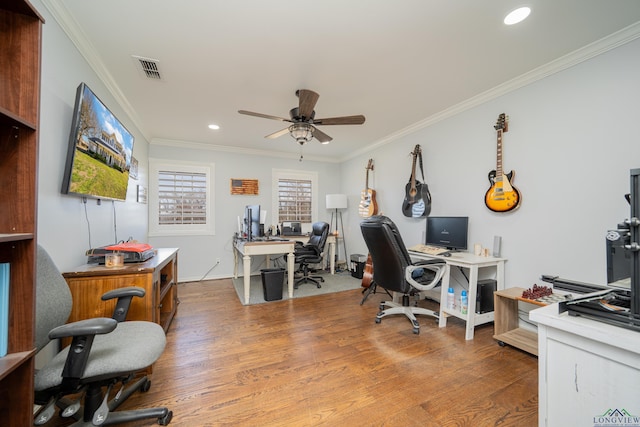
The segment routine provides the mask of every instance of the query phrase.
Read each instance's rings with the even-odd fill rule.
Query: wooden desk
[[[242,240],[236,240],[234,243],[234,278],[238,278],[238,268],[239,258],[238,254],[242,255],[243,265],[244,295],[245,304],[249,302],[250,294],[251,256],[261,255],[265,255],[267,260],[267,265],[269,265],[269,256],[273,254],[287,254],[288,280],[288,290],[289,298],[293,298],[294,278],[294,262],[295,258],[294,253],[295,241],[292,240],[284,241],[273,240],[269,241],[257,241],[249,242]]]
[[[491,322],[494,320],[494,312],[491,312],[479,314],[475,312],[476,306],[478,272],[480,268],[495,268],[496,272],[496,286],[497,290],[503,290],[505,287],[504,276],[504,263],[506,259],[502,258],[478,256],[468,252],[452,252],[450,257],[446,257],[439,255],[427,255],[419,252],[409,251],[410,255],[415,258],[422,259],[438,259],[445,262],[445,271],[442,279],[439,320],[439,327],[446,327],[447,317],[452,316],[460,318],[466,322],[466,330],[465,339],[469,340],[473,339],[475,326]],[[469,273],[468,279],[469,283],[468,296],[468,310],[467,314],[462,314],[459,309],[450,310],[446,308],[447,292],[450,285],[451,267],[453,266],[468,269]],[[460,289],[455,295],[460,296]]]
[[[84,264],[71,271],[64,272],[63,276],[67,282],[71,291],[74,303],[68,322],[97,317],[111,317],[115,306],[115,300],[101,301],[101,296],[108,291],[128,286],[137,286],[145,289],[145,296],[141,298],[133,298],[127,320],[143,320],[150,321],[160,324],[166,332],[177,310],[178,301],[177,290],[178,271],[177,266],[177,248],[159,248],[156,255],[147,261],[139,263],[126,263],[121,267],[108,267],[96,264]]]
[[[326,242],[329,246],[329,260],[330,272],[332,275],[335,274],[335,265],[336,243],[336,236],[331,233],[328,237]],[[301,242],[306,244],[309,239],[309,235],[295,236],[290,236],[284,235],[281,237]],[[326,250],[325,252],[325,260],[326,258]],[[325,263],[322,267],[324,268]]]

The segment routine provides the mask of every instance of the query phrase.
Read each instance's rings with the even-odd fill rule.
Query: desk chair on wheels
[[[360,225],[364,240],[372,257],[373,269],[373,282],[384,289],[402,295],[402,305],[392,301],[383,301],[380,305],[380,310],[376,317],[376,323],[380,323],[382,318],[395,314],[404,314],[412,324],[414,333],[419,334],[420,326],[415,316],[416,314],[432,316],[438,319],[438,313],[428,309],[410,305],[410,297],[419,295],[420,291],[425,291],[434,288],[440,281],[444,273],[445,265],[442,261],[422,261],[414,263],[411,259],[396,225],[387,216],[373,216],[362,221]]]
[[[38,246],[36,276],[36,347],[39,351],[53,339],[72,338],[71,344],[58,353],[46,365],[36,372],[34,384],[35,402],[42,407],[34,416],[34,425],[44,425],[55,415],[56,407],[60,408],[60,416],[77,419],[73,426],[111,425],[146,419],[155,419],[159,425],[169,425],[173,413],[165,407],[120,411],[115,410],[136,390],[147,392],[151,384],[147,376],[134,379],[138,373],[154,363],[164,351],[166,340],[163,328],[156,323],[144,321],[124,321],[132,298],[144,296],[144,288],[130,287],[115,289],[102,296],[102,301],[117,298],[113,318],[93,318],[65,324],[70,314],[72,305],[72,295],[65,280],[45,250]],[[109,400],[111,390],[115,387],[120,390],[113,399]]]
[[[326,243],[329,233],[329,224],[325,222],[317,222],[312,225],[312,232],[306,244],[297,243],[294,251],[295,263],[300,264],[298,272],[303,273],[301,277],[295,280],[294,288],[298,289],[299,285],[303,283],[312,283],[316,284],[317,288],[321,288],[320,282],[325,282],[322,276],[315,276],[311,275],[310,264],[322,263]]]

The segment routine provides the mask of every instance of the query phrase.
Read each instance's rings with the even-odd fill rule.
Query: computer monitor
[[[449,250],[466,250],[468,237],[468,217],[458,217],[428,216],[426,222],[425,244],[431,246],[436,246],[445,248]]]
[[[247,236],[247,240],[251,241],[260,236],[260,205],[247,205],[245,208],[245,228]]]

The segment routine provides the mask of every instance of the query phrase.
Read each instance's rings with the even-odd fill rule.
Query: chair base
[[[317,288],[321,288],[320,282],[324,282],[324,278],[321,276],[315,276],[310,274],[315,271],[310,268],[308,264],[302,264],[297,272],[302,273],[302,276],[296,279],[294,283],[294,289],[298,289],[299,285],[305,283],[311,283],[316,284]]]
[[[415,315],[425,315],[435,317],[437,321],[439,314],[435,311],[420,307],[414,306],[408,306],[408,296],[404,295],[403,298],[407,304],[407,305],[399,304],[392,301],[382,301],[380,304],[380,311],[377,315],[375,321],[376,323],[380,323],[382,318],[390,315],[401,314],[405,315],[412,324],[414,334],[419,334],[420,330],[420,326]]]
[[[321,288],[321,286],[320,282],[324,282],[324,278],[320,276],[309,276],[307,275],[295,280],[294,287],[294,289],[298,289],[298,288],[300,284],[309,283],[313,283],[318,287],[316,288]]]
[[[145,408],[135,410],[115,411],[122,403],[136,391],[147,392],[150,387],[150,380],[146,376],[136,380],[134,383],[124,388],[118,395],[108,402],[108,411],[105,418],[100,425],[112,425],[147,419],[156,419],[158,425],[168,425],[171,421],[173,413],[167,407]],[[95,406],[103,399],[101,387],[97,387],[87,389],[85,397],[85,406],[81,406],[78,410],[69,416],[77,421],[70,426],[96,426],[92,419],[98,408]],[[56,404],[61,410],[61,414],[73,401],[66,398],[61,398]]]

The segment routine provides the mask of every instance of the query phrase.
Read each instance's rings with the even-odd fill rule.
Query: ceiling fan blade
[[[272,139],[274,139],[286,134],[289,132],[289,128],[285,128],[285,129],[280,130],[271,134],[265,136],[265,138]]]
[[[292,121],[289,119],[275,116],[259,113],[243,110],[238,110],[238,113],[246,115],[264,118],[282,121],[288,122]]]
[[[296,91],[296,94],[299,98],[299,105],[298,112],[300,116],[307,119],[311,118],[314,108],[319,97],[319,94],[313,91],[305,89],[300,89]]]
[[[314,119],[313,122],[314,125],[362,125],[365,121],[365,117],[362,115],[355,115],[353,116],[348,116],[328,118],[318,119]]]
[[[332,141],[332,137],[329,136],[325,133],[314,127],[313,128],[313,137],[316,138],[319,142],[323,143],[327,143],[331,141]]]

